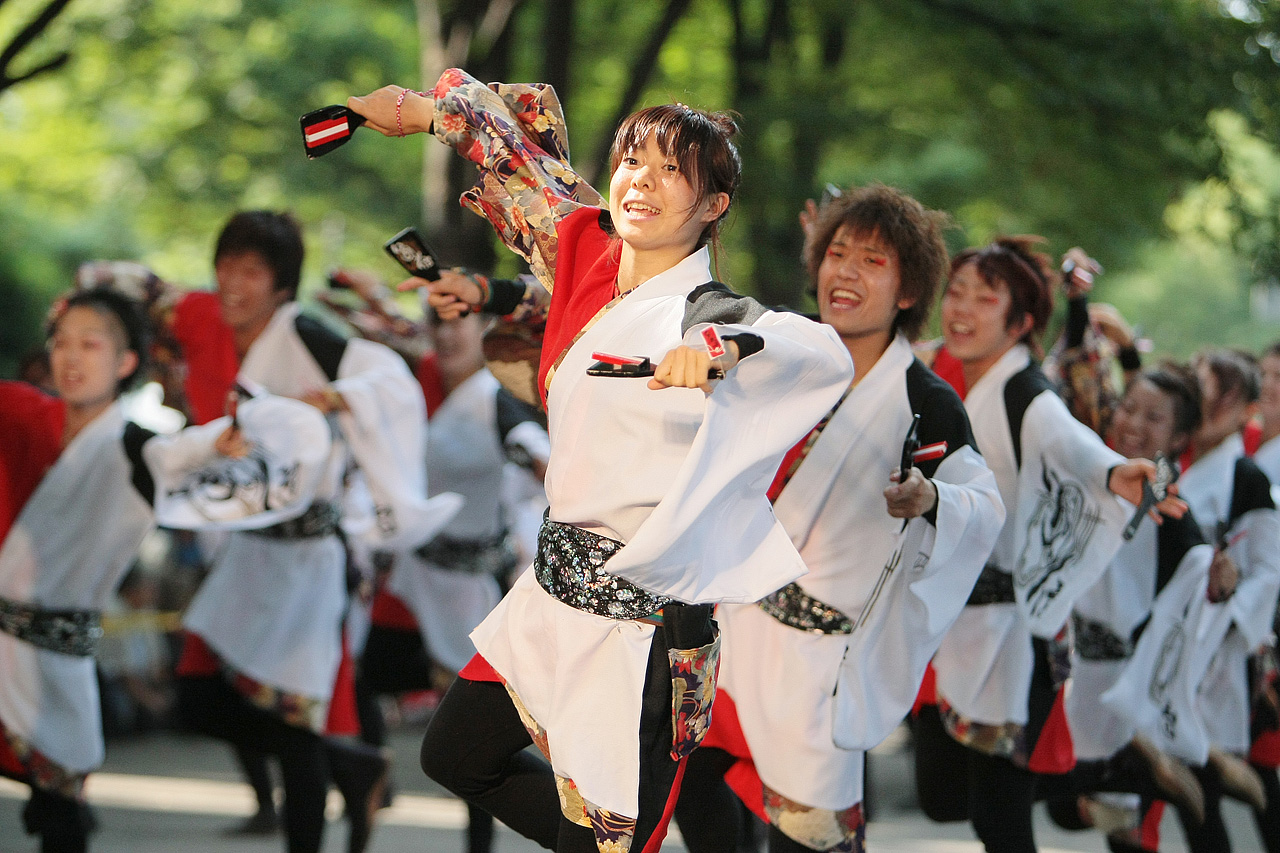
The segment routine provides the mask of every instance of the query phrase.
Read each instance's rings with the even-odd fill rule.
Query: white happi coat
[[[390,543],[415,544],[431,537],[459,505],[456,496],[434,506],[427,501],[422,464],[425,441],[425,407],[419,387],[401,358],[381,345],[359,339],[348,341],[332,384],[297,333],[298,305],[291,302],[281,306],[243,359],[240,375],[275,395],[298,398],[330,385],[342,395],[348,410],[333,416],[333,444],[314,493],[314,501],[343,502],[343,479],[351,458],[360,467],[377,508],[377,525],[371,535]],[[322,706],[330,700],[341,655],[340,628],[346,601],[344,547],[336,535],[299,539],[277,539],[246,533],[233,533],[185,614],[184,626],[202,638],[231,668],[273,688],[317,700]]]
[[[505,470],[509,464],[497,421],[497,400],[500,384],[487,369],[482,369],[453,389],[430,419],[426,461],[430,493],[455,492],[465,500],[457,515],[439,532],[443,536],[462,541],[490,541],[506,529]],[[502,598],[497,579],[491,574],[452,570],[433,564],[410,549],[398,554],[387,588],[412,610],[431,657],[456,673],[476,654],[469,635]],[[533,427],[533,439],[538,445],[530,455],[546,460],[548,439],[541,427],[526,421]]]
[[[1270,496],[1270,485],[1259,480],[1255,488],[1244,487],[1247,505],[1234,509],[1235,518],[1227,532],[1228,553],[1241,573],[1234,596],[1209,611],[1222,610],[1222,616],[1213,623],[1221,628],[1222,643],[1200,648],[1213,656],[1200,687],[1200,700],[1211,743],[1226,750],[1242,754],[1248,752],[1250,708],[1247,674],[1247,656],[1270,636],[1280,587],[1280,517]],[[1179,480],[1179,492],[1211,540],[1220,522],[1227,520],[1233,512],[1232,499],[1236,488],[1236,463],[1243,455],[1243,440],[1237,433],[1194,462]],[[1254,468],[1256,477],[1266,476]]]
[[[153,436],[141,448],[148,475],[154,479],[158,516],[134,485],[135,463],[127,456],[122,440],[126,424],[118,401],[82,430],[64,450],[23,507],[0,549],[0,597],[49,609],[104,610],[136,556],[139,544],[157,520],[169,522],[173,505],[193,514],[193,505],[202,506],[229,528],[261,527],[299,513],[307,504],[285,500],[285,495],[305,494],[313,477],[313,463],[300,458],[276,459],[268,466],[269,454],[255,456],[254,465],[291,470],[298,487],[285,488],[277,476],[270,497],[281,499],[275,509],[266,509],[266,490],[253,491],[248,500],[203,501],[184,488],[189,473],[229,463],[214,452],[214,442],[226,424],[190,428],[172,436]],[[98,688],[93,658],[50,652],[0,631],[0,722],[66,771],[83,774],[99,766],[104,756]],[[246,404],[243,415],[248,435],[261,415],[282,418],[282,410],[305,410],[291,424],[313,436],[325,426],[317,411],[297,402],[276,400]],[[209,492],[232,496],[231,477],[206,479]],[[327,434],[321,431],[321,455],[327,451]],[[169,496],[182,489],[182,498]]]
[[[1105,760],[1119,751],[1141,730],[1160,745],[1178,746],[1175,753],[1184,758],[1197,740],[1203,740],[1194,698],[1198,677],[1190,675],[1194,633],[1205,592],[1212,549],[1201,541],[1198,528],[1186,533],[1185,547],[1164,588],[1156,592],[1160,559],[1173,560],[1174,554],[1161,554],[1160,537],[1172,534],[1144,519],[1130,541],[1124,543],[1101,578],[1076,601],[1075,609],[1083,618],[1106,626],[1116,637],[1128,639],[1145,621],[1146,625],[1134,653],[1125,659],[1097,660],[1082,658],[1077,651],[1072,656],[1072,685],[1064,703],[1078,760]],[[1170,528],[1195,525],[1193,518],[1164,521]],[[1182,733],[1175,728],[1181,718]],[[1122,681],[1124,685],[1107,696]]]
[[[83,429],[62,452],[23,507],[0,547],[0,597],[49,609],[104,610],[153,523],[151,507],[131,482],[134,469],[122,442],[125,423],[118,401]],[[42,649],[4,632],[0,634],[0,722],[59,766],[74,773],[85,773],[99,766],[105,756],[94,658]]]
[[[1158,748],[1190,764],[1204,765],[1210,741],[1196,694],[1213,650],[1220,642],[1226,626],[1207,599],[1208,571],[1213,555],[1212,547],[1203,543],[1187,551],[1172,578],[1155,598],[1148,622],[1129,660],[1116,662],[1092,662],[1079,673],[1073,671],[1072,691],[1068,694],[1067,707],[1074,739],[1078,731],[1086,740],[1075,740],[1078,755],[1084,758],[1103,758],[1115,753],[1139,732],[1148,737]],[[1076,697],[1077,689],[1096,697],[1096,704],[1081,708]]]
[[[863,800],[863,754],[884,739],[910,709],[928,662],[965,601],[1004,522],[1004,509],[992,474],[972,445],[962,405],[953,392],[915,360],[909,343],[900,335],[842,402],[773,506],[810,571],[797,582],[805,592],[855,619],[853,634],[818,634],[786,626],[753,604],[720,606],[716,614],[723,633],[719,687],[732,697],[759,776],[770,789],[806,806],[842,811]],[[931,414],[950,427],[947,454],[932,477],[938,492],[936,525],[921,517],[906,523],[888,515],[883,490],[899,462],[913,413],[909,384],[926,376],[943,389],[921,387],[921,411],[927,423]],[[955,423],[937,409],[954,403]],[[940,440],[941,431],[921,441]]]
[[[1104,445],[1097,435],[1072,417],[1062,400],[1046,386],[1027,401],[1007,401],[1006,384],[1032,363],[1026,345],[1017,345],[998,360],[966,394],[965,403],[979,448],[995,476],[1008,515],[990,559],[999,569],[1012,574],[1017,602],[966,606],[943,640],[935,660],[938,694],[967,719],[987,725],[1028,722],[1028,697],[1034,665],[1032,636],[1053,637],[1066,620],[1073,601],[1100,577],[1121,543],[1121,533],[1134,508],[1107,490],[1109,470],[1125,460]],[[1024,408],[1020,432],[1021,465],[1015,455],[1007,402]]]
[[[742,360],[710,393],[684,388],[648,389],[646,380],[586,376],[596,350],[651,358],[656,363],[681,341],[688,292],[712,279],[707,251],[703,248],[667,271],[642,283],[593,325],[571,346],[550,384],[547,400],[552,453],[546,481],[551,520],[589,529],[626,542],[605,568],[649,591],[686,602],[755,601],[804,573],[803,561],[771,511],[765,492],[784,454],[835,404],[853,376],[849,355],[833,331],[799,316],[767,312],[751,326],[722,325],[720,333],[750,332],[764,339],[764,350]],[[555,773],[573,780],[584,800],[617,814],[634,817],[638,810],[639,755],[636,746],[642,691],[655,627],[636,621],[610,619],[572,608],[545,592],[529,571],[471,636],[481,654],[507,682],[545,732]],[[702,327],[694,326],[683,339],[694,346]]]

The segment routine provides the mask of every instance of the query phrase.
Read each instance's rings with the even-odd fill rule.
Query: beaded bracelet
[[[477,286],[481,292],[481,298],[473,307],[477,310],[482,310],[488,303],[491,297],[491,290],[488,277],[478,273],[464,272],[463,274]]]
[[[422,97],[427,97],[426,93],[407,89],[403,89],[397,99],[395,106],[396,121],[398,136],[402,137],[406,135],[403,129],[402,118],[402,106],[406,96],[411,93]]]

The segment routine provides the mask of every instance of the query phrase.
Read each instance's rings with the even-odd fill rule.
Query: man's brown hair
[[[841,226],[846,225],[853,234],[874,237],[897,253],[900,281],[897,299],[915,299],[912,307],[898,311],[893,328],[911,340],[916,340],[925,324],[949,258],[942,233],[950,223],[950,217],[944,212],[927,209],[912,197],[895,188],[875,183],[850,189],[823,206],[806,240],[803,259],[813,287],[817,285],[818,271],[830,243]]]

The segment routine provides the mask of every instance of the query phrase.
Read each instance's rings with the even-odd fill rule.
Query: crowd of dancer
[[[921,808],[936,821],[967,821],[990,853],[1034,852],[1032,806],[1041,799],[1061,826],[1103,830],[1113,851],[1157,850],[1163,804],[1173,804],[1193,853],[1231,850],[1219,803],[1225,794],[1250,804],[1267,853],[1280,850],[1280,726],[1275,641],[1280,575],[1280,522],[1270,483],[1280,476],[1280,345],[1261,355],[1208,349],[1186,364],[1144,365],[1131,329],[1112,308],[1088,303],[1097,264],[1077,248],[1055,263],[1032,237],[1003,238],[947,256],[947,216],[886,185],[851,187],[803,213],[804,263],[818,316],[765,307],[717,282],[719,232],[742,177],[731,118],[672,103],[630,115],[614,135],[608,201],[572,171],[561,106],[549,86],[483,84],[455,68],[427,94],[389,86],[347,104],[387,137],[430,132],[475,165],[478,179],[462,198],[531,269],[513,281],[455,269],[421,286],[427,319],[410,321],[368,273],[341,270],[332,279],[362,297],[347,336],[299,309],[302,229],[289,214],[253,210],[233,215],[214,244],[215,292],[181,291],[134,264],[89,264],[50,316],[51,395],[14,381],[0,384],[0,771],[31,786],[23,821],[47,853],[87,850],[91,821],[82,786],[104,756],[93,662],[102,612],[151,526],[201,532],[212,568],[185,612],[177,707],[188,726],[231,743],[269,812],[268,760],[280,765],[286,850],[320,850],[330,783],[345,797],[352,853],[365,850],[389,770],[378,695],[444,689],[421,746],[423,771],[469,803],[469,850],[488,851],[496,819],[550,850],[653,853],[675,820],[691,853],[738,850],[748,812],[765,822],[770,852],[865,850],[864,755],[909,719]],[[157,375],[190,426],[159,436],[127,421],[118,398],[141,375]],[[518,545],[513,494],[546,496],[536,542]],[[1066,329],[1046,354],[1044,338],[1059,290],[1068,298]],[[940,300],[942,340],[918,341]]]

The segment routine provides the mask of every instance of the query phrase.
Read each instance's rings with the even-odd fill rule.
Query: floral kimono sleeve
[[[526,260],[548,291],[553,290],[557,247],[556,222],[581,207],[603,205],[602,197],[569,166],[568,138],[562,110],[554,89],[546,84],[482,84],[459,69],[450,69],[443,74],[434,90],[435,102],[434,134],[480,168],[475,185],[461,195],[461,204],[490,220],[502,242]]]

